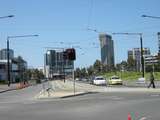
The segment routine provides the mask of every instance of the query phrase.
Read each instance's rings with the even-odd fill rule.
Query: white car
[[[93,83],[93,84],[98,85],[106,85],[106,79],[102,76],[98,76],[94,78]]]
[[[146,82],[145,78],[140,78],[135,82],[138,84],[145,84]]]

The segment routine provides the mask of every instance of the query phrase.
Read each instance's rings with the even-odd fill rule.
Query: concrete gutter
[[[84,93],[79,93],[71,95],[69,95],[61,97],[59,98],[67,98],[79,96],[89,94],[93,94],[98,93],[100,92],[82,92]]]
[[[16,88],[12,88],[12,89],[1,90],[0,93],[2,93],[10,91],[17,90]]]

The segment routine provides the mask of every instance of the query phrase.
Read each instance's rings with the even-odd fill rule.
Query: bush
[[[41,80],[40,79],[36,79],[36,83],[39,84],[41,83]]]
[[[0,84],[6,84],[8,82],[5,80],[0,80]]]

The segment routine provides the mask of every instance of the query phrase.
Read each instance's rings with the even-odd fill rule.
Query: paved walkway
[[[6,84],[2,85],[1,83],[0,88],[0,93],[2,93],[8,91],[15,90],[17,86],[17,84],[11,84],[8,88],[8,85]]]
[[[9,85],[11,86],[9,86],[6,84],[1,84],[0,87],[0,93],[7,92],[8,91],[21,89],[27,87],[31,85],[30,83],[28,84],[26,83],[25,85],[22,81],[22,83],[13,83]]]
[[[134,87],[147,88],[148,84],[149,86],[150,81],[146,81],[146,83],[140,83],[142,84],[138,83],[136,82],[138,81],[133,80],[135,81],[123,81],[124,85],[128,87]],[[155,81],[155,84],[156,88],[160,88],[160,81]]]

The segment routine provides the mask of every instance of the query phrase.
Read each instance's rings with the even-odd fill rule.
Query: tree
[[[94,70],[93,66],[91,66],[87,68],[88,74],[90,76],[92,76],[94,74]]]
[[[128,65],[128,70],[131,71],[135,71],[136,69],[136,60],[131,57],[129,57],[127,61]]]
[[[31,80],[32,74],[32,73],[31,69],[27,69],[24,73],[24,79],[29,80]]]
[[[127,70],[128,63],[126,61],[122,61],[122,62],[117,64],[116,66],[116,70],[120,71],[124,71]]]
[[[104,73],[110,71],[109,66],[107,65],[103,65],[102,63],[102,67],[101,72]]]
[[[24,75],[25,81],[33,79],[34,81],[35,79],[37,83],[40,83],[41,82],[41,78],[42,79],[45,77],[42,71],[41,71],[37,69],[27,69],[24,73]]]
[[[17,66],[17,74],[15,80],[16,82],[20,82],[21,80],[21,82],[26,80],[25,75],[24,75],[26,71],[27,66],[27,62],[20,56],[17,57],[12,59],[12,63],[13,61]]]
[[[85,67],[81,69],[81,77],[87,77],[87,71]]]
[[[102,64],[100,60],[96,60],[93,66],[96,74],[100,73],[102,69]]]
[[[80,78],[81,76],[81,72],[80,68],[76,68],[75,73],[75,77]]]

